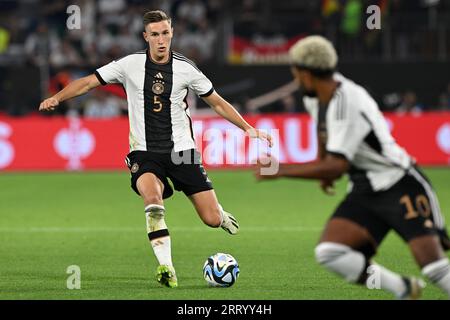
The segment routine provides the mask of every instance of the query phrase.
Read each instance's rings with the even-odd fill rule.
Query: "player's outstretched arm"
[[[51,111],[55,109],[61,102],[86,93],[90,90],[100,85],[100,83],[96,76],[94,74],[78,79],[70,83],[63,89],[53,96],[42,101],[39,107],[39,111]]]
[[[346,158],[329,153],[322,159],[317,161],[298,164],[279,164],[277,173],[267,175],[263,175],[261,169],[262,167],[266,167],[271,165],[273,161],[278,161],[270,156],[265,159],[260,159],[257,164],[255,175],[258,180],[264,180],[273,179],[281,177],[299,178],[308,179],[314,179],[332,181],[339,178],[350,169],[350,164]]]
[[[232,123],[246,132],[250,137],[254,138],[258,138],[262,140],[266,140],[271,148],[272,144],[272,137],[264,132],[254,128],[246,122],[233,106],[224,99],[215,91],[212,94],[206,97],[203,97],[203,100],[218,114]]]

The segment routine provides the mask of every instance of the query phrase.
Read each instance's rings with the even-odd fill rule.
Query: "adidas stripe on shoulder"
[[[183,61],[189,64],[194,67],[197,71],[201,72],[198,68],[196,64],[191,60],[187,58],[183,55],[176,52],[172,52],[174,60],[175,59],[181,61]]]

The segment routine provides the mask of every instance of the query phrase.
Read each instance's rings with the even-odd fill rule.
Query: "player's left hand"
[[[246,130],[246,132],[250,138],[256,138],[267,141],[269,145],[269,147],[272,147],[273,145],[273,139],[271,135],[264,132],[258,129],[253,128]]]
[[[274,168],[274,167],[278,168],[278,163],[277,159],[272,156],[268,155],[264,155],[264,156],[258,158],[256,164],[254,168],[254,173],[255,177],[258,181],[274,179],[278,178],[279,177],[275,174],[264,174],[264,169]]]
[[[320,181],[320,186],[323,192],[328,195],[335,195],[335,189],[334,182],[333,180],[323,179],[321,180]]]

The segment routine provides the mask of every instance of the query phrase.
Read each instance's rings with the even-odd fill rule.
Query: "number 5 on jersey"
[[[160,112],[162,109],[163,105],[159,98],[159,96],[154,96],[154,106],[153,111],[156,112]]]

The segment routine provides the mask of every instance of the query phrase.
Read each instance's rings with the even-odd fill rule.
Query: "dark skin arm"
[[[259,170],[256,171],[256,176],[258,180],[263,180],[274,179],[282,177],[312,179],[325,180],[329,181],[338,179],[346,172],[349,170],[350,164],[345,158],[328,153],[327,153],[324,158],[317,161],[300,164],[279,164],[279,170],[274,175],[261,175]],[[270,163],[270,161],[277,161],[271,156],[270,160],[265,159],[264,163]],[[258,161],[258,169],[264,166]]]
[[[277,173],[273,175],[261,175],[261,168],[270,165],[272,161],[277,161],[275,158],[271,157],[258,161],[255,175],[258,180],[265,180],[274,179],[282,177],[312,179],[316,179],[320,181],[321,188],[327,195],[334,195],[334,181],[340,177],[349,170],[350,164],[346,158],[326,152],[325,143],[320,139],[318,134],[318,159],[312,162],[300,164],[278,164],[279,169]]]
[[[322,160],[299,164],[279,164],[279,169],[277,173],[273,175],[260,175],[257,169],[257,178],[260,180],[274,179],[282,177],[310,179],[327,180],[336,180],[349,170],[350,164],[346,159],[332,154],[327,154]],[[270,160],[263,161],[266,163],[272,161],[276,161],[274,157],[270,157]],[[264,166],[259,163],[258,164],[259,167]]]
[[[320,186],[323,192],[328,195],[333,195],[335,194],[334,185],[334,180],[332,179],[321,179],[320,182]],[[318,155],[318,159],[323,160],[325,157],[327,153],[326,151],[325,140],[320,138],[320,133],[317,134]]]

